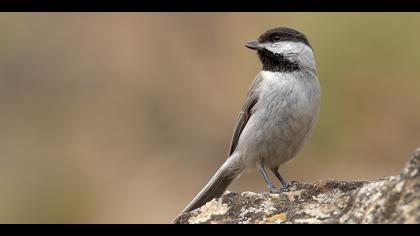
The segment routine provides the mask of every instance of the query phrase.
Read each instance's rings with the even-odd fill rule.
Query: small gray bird
[[[257,41],[248,42],[245,46],[250,49],[256,50],[262,65],[262,69],[257,75],[251,86],[244,104],[238,118],[231,143],[229,157],[207,184],[181,213],[188,212],[200,207],[214,198],[220,197],[231,183],[245,171],[255,169],[259,170],[271,193],[276,193],[288,188],[289,184],[278,172],[279,166],[293,158],[308,139],[316,123],[320,106],[320,97],[321,93],[318,79],[313,51],[305,35],[291,28],[279,27],[267,31],[259,37]],[[266,169],[270,169],[282,184],[283,188],[277,190],[269,179]]]

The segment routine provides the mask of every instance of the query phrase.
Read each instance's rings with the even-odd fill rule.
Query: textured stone
[[[413,157],[399,175],[380,179],[372,182],[362,181],[356,181],[350,182],[331,180],[309,184],[293,182],[294,188],[288,192],[277,194],[245,192],[241,193],[227,192],[219,199],[215,199],[198,209],[180,216],[177,223],[234,224],[276,224],[299,223],[305,224],[336,223],[409,223],[416,224],[420,223],[420,149],[418,149]]]

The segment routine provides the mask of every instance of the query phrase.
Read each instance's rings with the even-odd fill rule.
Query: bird
[[[192,211],[202,206],[213,199],[218,198],[225,192],[229,185],[243,173],[254,170],[259,171],[270,193],[278,193],[288,190],[292,185],[284,179],[278,170],[280,166],[295,157],[312,134],[317,121],[320,108],[321,89],[317,74],[314,52],[306,36],[297,30],[287,27],[277,27],[266,31],[259,36],[257,40],[246,43],[245,47],[256,51],[263,68],[258,72],[248,91],[246,98],[238,117],[234,130],[227,159],[205,186],[179,215],[174,222],[184,213]],[[276,188],[270,179],[267,170],[271,171],[282,184],[282,188]]]

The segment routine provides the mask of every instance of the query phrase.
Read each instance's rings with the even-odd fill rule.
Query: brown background
[[[266,29],[279,26],[293,27],[307,34],[315,50],[320,81],[323,91],[320,119],[312,139],[295,160],[280,169],[287,179],[311,182],[327,179],[374,179],[398,173],[420,142],[420,58],[420,14],[372,13],[270,13],[208,13],[204,14],[182,13],[79,13],[1,13],[0,21],[0,223],[168,223],[198,192],[226,157],[235,121],[250,83],[260,67],[256,54],[245,48],[244,43],[257,37]],[[267,191],[262,178],[255,173],[243,177],[229,189],[235,191]]]

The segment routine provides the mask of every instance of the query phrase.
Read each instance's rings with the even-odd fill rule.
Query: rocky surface
[[[231,224],[246,224],[311,223],[412,223],[416,224],[420,223],[420,147],[413,157],[399,175],[385,178],[370,182],[364,181],[347,182],[331,180],[312,184],[296,183],[289,191],[278,194],[244,192],[240,193],[227,192],[220,199],[215,199],[198,209],[180,216],[177,223],[195,224],[210,223]]]

